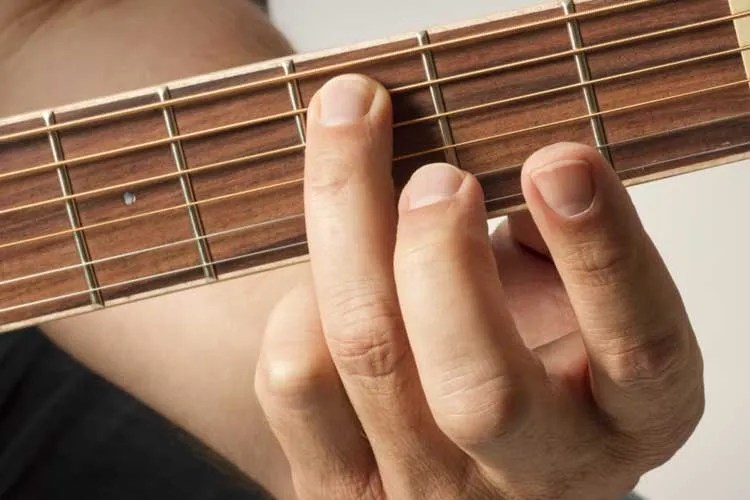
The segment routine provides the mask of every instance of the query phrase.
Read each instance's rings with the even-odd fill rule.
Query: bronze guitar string
[[[637,143],[714,125],[750,118],[750,112],[694,124],[663,132],[654,133],[620,141],[606,144],[607,147],[615,147]],[[622,175],[637,170],[647,170],[661,165],[736,149],[750,145],[750,142],[731,145],[658,161],[618,171],[618,175]],[[91,261],[89,264],[96,265],[119,260],[182,245],[195,244],[195,237],[151,247]],[[304,218],[304,214],[301,213],[205,235],[200,238],[206,240],[229,235]],[[1,281],[0,286],[5,286],[62,272],[82,268],[84,264],[76,264],[51,270]],[[520,171],[523,165],[518,165],[507,166],[476,174],[476,178],[490,177],[499,173],[511,171]],[[485,205],[519,197],[523,193],[515,193],[509,195],[485,200]],[[241,258],[250,258],[246,255]]]
[[[557,121],[470,140],[455,144],[437,147],[397,157],[392,161],[396,162],[456,148],[466,147],[527,133],[564,125],[582,122],[598,116],[606,116],[621,112],[634,110],[663,103],[732,88],[750,83],[750,79],[741,80],[667,97],[620,107],[595,113],[591,113]],[[8,243],[0,244],[0,250],[57,237],[81,232],[124,222],[166,213],[194,206],[201,206],[261,192],[302,184],[303,177],[206,199],[142,213],[130,216],[110,220],[75,228]],[[257,159],[257,155],[225,161],[220,164],[225,166]],[[302,151],[305,145],[298,145],[283,149],[287,152]],[[279,149],[271,152],[261,153],[264,157],[278,153]]]
[[[249,83],[237,85],[185,97],[168,99],[158,103],[148,104],[70,121],[0,136],[0,143],[31,137],[97,123],[103,121],[126,117],[142,112],[155,110],[217,98],[230,96],[241,92],[305,79],[350,69],[362,65],[394,59],[402,56],[417,55],[428,51],[439,50],[521,33],[535,29],[558,25],[565,25],[571,21],[598,17],[651,4],[665,3],[673,0],[633,0],[622,4],[594,9],[584,12],[563,15],[540,21],[533,22],[423,45],[322,67]],[[750,13],[736,13],[740,18]],[[727,16],[726,21],[733,17]]]
[[[447,111],[396,123],[392,126],[397,129],[431,121],[446,117],[452,117],[525,101],[589,86],[609,82],[705,61],[730,55],[741,53],[750,49],[749,45],[640,69],[540,91]],[[187,174],[194,174],[227,166],[225,162],[192,167],[186,172],[173,172],[113,185],[0,210],[0,216],[70,200],[78,200],[119,190],[181,177]],[[262,118],[180,135],[151,142],[69,160],[59,163],[68,166],[71,161],[75,164],[108,158],[122,154],[134,152],[146,147],[166,145],[177,140],[182,141],[221,133],[258,124],[266,121]],[[268,155],[280,155],[300,151],[305,148],[302,144],[292,146],[262,153],[248,161],[268,158]],[[283,116],[291,116],[306,113],[307,107],[298,111],[288,112]]]
[[[669,159],[653,162],[648,164],[630,168],[619,172],[620,175],[635,170],[647,170],[656,166],[691,159],[741,148],[746,148],[750,146],[750,141],[735,145],[722,147]],[[168,277],[199,270],[203,268],[205,264],[200,264],[181,268],[121,282],[97,287],[92,291],[99,292]],[[307,246],[307,240],[298,242],[282,245],[237,256],[211,261],[209,265],[218,265],[227,264],[243,260]],[[90,294],[92,290],[71,293],[0,309],[0,314],[12,312],[24,309]],[[487,204],[518,197],[519,193],[488,200],[484,203]],[[204,279],[188,288],[195,288],[209,284]],[[253,269],[245,270],[244,275],[253,274]],[[522,208],[524,204],[519,204],[518,209]],[[86,306],[90,309],[95,306]],[[266,223],[273,223],[273,220]]]
[[[662,164],[695,158],[714,153],[734,150],[745,147],[749,143],[743,143],[710,150],[652,163],[620,171],[621,176],[622,175],[632,171],[652,168],[656,165]],[[482,105],[478,108],[475,106],[468,108],[464,108],[439,114],[417,118],[408,122],[403,122],[393,125],[396,127],[402,127],[435,119],[444,116],[451,116],[451,114],[457,114],[469,112],[484,108],[487,105]],[[260,226],[280,223],[303,217],[299,213],[298,215],[266,221],[250,226],[243,228],[236,228],[226,231],[205,236],[205,238],[216,237],[225,234],[237,232]],[[280,252],[286,249],[300,246],[306,244],[303,242],[272,248],[250,254],[234,257],[228,260],[216,261],[211,264],[219,264],[227,262],[250,258],[255,256],[273,252]],[[106,261],[110,261],[156,250],[160,248],[165,248],[185,243],[191,243],[195,241],[195,238],[180,242],[172,242],[165,245],[139,250],[124,255],[110,257],[96,261],[90,263],[94,264]],[[690,58],[695,62],[702,60],[706,60],[712,57],[718,57],[732,53],[739,53],[747,49],[747,47],[742,47],[737,49],[732,49],[723,53],[709,54],[695,58]],[[1,282],[0,285],[5,285],[19,282],[36,277],[47,275],[56,272],[60,272],[60,270],[52,270],[25,277],[21,277]],[[108,289],[119,286],[124,286],[131,283],[156,279],[164,274],[158,274],[137,279],[104,287],[101,289]],[[474,76],[481,76],[482,72],[491,70],[491,68],[485,68],[471,72],[457,75],[448,78],[462,79],[460,78],[470,78]],[[491,136],[493,137],[480,138],[461,144],[446,146],[452,148],[466,146],[490,140],[496,139],[500,136]],[[745,84],[749,81],[741,81],[700,90],[697,93],[707,92],[740,84]],[[510,170],[519,168],[521,166],[517,166],[508,167],[480,173],[478,176],[492,175],[502,171]],[[486,200],[486,203],[492,203],[506,199],[514,198],[519,196],[519,193],[502,197]],[[538,96],[547,95],[556,91],[564,91],[558,87],[557,89],[549,89],[541,91]],[[304,108],[296,111],[288,113],[286,117],[290,117],[299,116],[305,112]],[[444,150],[447,148],[437,148],[424,152],[420,152],[411,154],[420,156],[427,153]],[[568,119],[564,121],[541,125],[540,127],[546,127],[559,125],[562,123],[568,123]],[[674,130],[652,135],[647,138],[657,135],[665,135],[678,132],[688,127],[682,129]],[[634,142],[642,138],[635,138],[624,141],[617,143],[610,144],[607,146],[617,145],[629,142]],[[169,271],[168,275],[176,274],[190,270],[188,268]],[[409,86],[405,86],[391,89],[392,92],[410,90]],[[581,117],[577,117],[569,120],[586,119],[595,116],[599,116],[599,114],[591,114]],[[640,74],[655,70],[652,68],[644,68],[633,73]],[[663,66],[672,66],[685,63],[690,60],[676,61]],[[49,299],[46,299],[45,303],[49,301],[62,300],[70,295],[66,295]],[[648,103],[641,103],[631,106],[644,106],[653,103],[661,102],[664,100],[655,100]],[[30,307],[40,302],[31,302],[22,306],[14,306],[13,310],[20,307]],[[431,85],[436,83],[432,81],[430,82],[421,82],[411,85]],[[239,196],[244,195],[241,193],[234,193],[220,199],[227,199],[234,196]],[[568,86],[570,89],[583,87],[581,83],[573,86]],[[163,142],[165,144],[181,139],[175,136],[172,140]],[[70,266],[64,269],[73,269],[82,267],[82,265]],[[738,17],[743,17],[750,14],[750,12],[737,14]],[[524,129],[523,130],[510,132],[511,134],[520,133],[530,130]],[[264,155],[278,153],[278,150],[260,154]],[[206,134],[211,131],[200,131],[193,134]],[[0,136],[0,143],[5,139],[11,136]],[[50,131],[53,127],[48,127],[41,131],[46,132]],[[428,47],[419,47],[420,50],[414,51],[417,52],[430,48]],[[619,75],[613,75],[605,79],[615,79]],[[666,100],[679,97],[685,97],[684,96],[669,96]],[[520,96],[509,99],[513,99],[530,98],[524,96]],[[289,81],[298,79],[298,74],[289,79]],[[91,193],[81,193],[73,196],[84,196]],[[704,123],[689,126],[696,127],[704,126]],[[190,269],[198,269],[206,265],[203,264]],[[9,312],[9,309],[1,309],[0,313]],[[609,110],[600,114],[615,112],[617,110]],[[262,117],[257,120],[268,120],[270,117]],[[737,119],[742,116],[727,117],[729,119]],[[225,127],[242,126],[235,124],[230,124]],[[183,205],[179,207],[174,207],[174,209],[187,207],[189,205]],[[91,289],[81,293],[79,295],[90,293]],[[267,187],[269,190],[279,186],[277,185]],[[587,82],[583,85],[590,85],[597,82]],[[60,165],[67,165],[67,162],[60,162]],[[132,186],[133,182],[122,185]],[[406,156],[398,159],[405,159],[412,156]],[[82,231],[90,228],[81,228],[78,230]],[[296,147],[301,149],[305,147],[301,145]],[[135,182],[144,182],[149,180],[140,180]],[[114,189],[110,186],[102,189]],[[106,118],[103,114],[99,119]],[[69,231],[64,234],[72,233],[74,231]],[[74,122],[67,122],[68,126]],[[231,160],[236,163],[239,160]],[[204,200],[209,203],[212,200]],[[143,147],[143,145],[139,145],[136,147]],[[531,131],[535,130],[537,128],[532,128]],[[63,198],[57,201],[64,201]],[[268,156],[262,156],[258,158],[267,157]],[[29,131],[20,133],[29,133]],[[245,161],[247,159],[238,159]],[[258,192],[256,189],[252,192]],[[569,20],[569,17],[564,18]],[[295,181],[288,181],[291,183]]]
[[[585,47],[512,62],[428,81],[422,81],[404,86],[390,89],[391,94],[396,94],[450,82],[458,81],[498,72],[541,63],[603,49],[619,47],[627,44],[663,36],[682,33],[690,30],[722,23],[749,16],[750,10],[730,15],[628,37]],[[302,108],[220,127],[161,139],[116,149],[68,159],[63,162],[52,162],[0,174],[0,180],[57,169],[62,166],[73,167],[78,165],[155,147],[229,131],[264,124],[283,119],[293,118],[305,114],[308,108]],[[579,83],[557,91],[569,90],[573,88],[584,88],[592,82]],[[399,127],[421,122],[412,120],[398,125]],[[438,118],[432,115],[418,119],[422,121]],[[730,54],[723,51],[716,56]],[[46,127],[53,132],[54,126]],[[555,89],[547,89],[551,94]],[[120,113],[116,111],[108,115]],[[0,144],[4,137],[0,136]],[[173,173],[178,176],[185,174]],[[97,116],[108,116],[107,114]]]

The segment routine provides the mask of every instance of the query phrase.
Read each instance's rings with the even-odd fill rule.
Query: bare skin
[[[374,86],[370,122],[327,127],[311,122],[311,151],[307,168],[308,233],[314,239],[312,276],[308,265],[174,295],[49,325],[44,329],[62,348],[198,437],[281,498],[310,498],[351,498],[355,492],[369,498],[418,498],[427,490],[437,498],[452,498],[459,491],[491,496],[534,498],[553,491],[597,499],[628,490],[642,473],[669,458],[691,433],[703,408],[700,354],[678,295],[619,184],[597,173],[618,202],[592,210],[591,218],[572,223],[553,215],[526,178],[525,190],[536,223],[526,214],[501,227],[490,244],[481,235],[483,221],[475,182],[467,176],[453,202],[421,210],[401,209],[415,239],[397,236],[396,220],[379,217],[390,194],[387,99]],[[148,85],[283,54],[290,49],[256,9],[242,0],[25,1],[0,6],[0,116]],[[452,377],[480,385],[451,393],[465,398],[456,404],[463,409],[489,401],[498,414],[478,423],[467,417],[452,427],[434,404],[441,374],[424,349],[424,334],[441,330],[423,323],[419,301],[425,290],[466,291],[444,299],[449,305],[473,295],[507,316],[471,316],[474,306],[438,309],[456,313],[439,324],[473,325],[449,346],[462,352]],[[535,380],[538,426],[558,448],[532,451],[539,440],[507,442],[507,394],[497,394],[498,386],[459,369],[480,365],[508,371],[487,374],[494,380]],[[328,270],[331,256],[355,252],[329,238],[347,224],[360,228],[361,267],[346,273],[353,281],[346,284]],[[588,161],[607,171],[590,152],[570,145],[537,154],[526,171],[557,161]],[[574,399],[548,412],[539,401],[545,375]],[[333,226],[324,214],[344,202],[331,194],[364,188],[350,199],[370,200],[370,206],[349,206]],[[439,248],[425,243],[446,238],[471,250],[473,264],[439,254]],[[430,276],[452,276],[450,265],[436,275],[428,266],[456,262],[468,275],[486,277],[481,285],[466,275],[430,286]],[[649,447],[658,432],[638,419],[646,407],[653,409],[654,425],[671,428],[667,441]],[[601,450],[575,440],[585,434],[597,442],[613,443],[621,461],[613,465]],[[344,183],[336,166],[351,172],[358,166],[370,173],[359,183]],[[587,419],[593,413],[616,426],[619,442]],[[269,324],[257,381],[254,375],[269,312],[278,301],[277,313]],[[663,307],[663,319],[644,314],[656,299]],[[473,228],[469,242],[450,232],[452,227]],[[458,223],[441,229],[435,218],[438,213]],[[660,399],[660,385],[668,382],[673,399]],[[276,437],[271,433],[252,387],[257,390]],[[519,356],[515,361],[503,356],[510,345]],[[575,249],[588,265],[575,267]],[[349,287],[358,283],[382,287],[374,290]],[[611,228],[630,228],[633,239]],[[331,287],[341,289],[339,297],[326,296]],[[650,272],[631,280],[630,270]],[[377,275],[361,274],[363,269],[381,269]],[[288,293],[296,283],[315,283]],[[49,74],[56,74],[56,86],[48,86]],[[311,106],[319,114],[320,96]],[[409,263],[421,251],[425,259]],[[645,260],[629,262],[631,253]],[[590,368],[596,384],[588,386]],[[330,144],[351,144],[337,150]]]
[[[338,499],[614,499],[625,495],[641,475],[671,458],[691,434],[703,411],[702,358],[680,296],[616,173],[594,148],[567,143],[542,148],[525,162],[521,180],[530,215],[519,216],[489,240],[485,223],[484,195],[476,178],[447,164],[428,165],[417,171],[403,190],[398,208],[393,207],[391,108],[388,92],[375,82],[359,75],[345,75],[328,82],[309,104],[305,184],[305,209],[312,270],[310,283],[300,285],[280,302],[268,322],[255,388],[270,424],[289,459],[299,499]]]
[[[297,280],[302,269],[288,269],[139,303],[45,326],[44,331],[69,353],[190,432],[281,498],[290,496],[286,462],[269,432],[252,390],[255,366],[262,332],[269,309]],[[178,0],[68,1],[16,0],[0,4],[0,116],[45,108],[232,67],[290,53],[289,45],[268,23],[262,11],[244,0]],[[55,85],[48,84],[53,74]]]

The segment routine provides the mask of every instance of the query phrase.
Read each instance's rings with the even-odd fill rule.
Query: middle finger
[[[483,454],[489,450],[493,461],[517,456],[518,447],[508,446],[509,430],[533,421],[534,400],[546,392],[545,374],[541,366],[524,345],[518,334],[508,309],[487,232],[483,193],[477,179],[445,164],[434,164],[418,170],[406,187],[402,196],[395,264],[397,286],[412,348],[428,402],[438,424],[451,439],[471,453]],[[488,443],[496,444],[502,435],[504,445],[488,447]],[[528,453],[528,442],[523,447]]]

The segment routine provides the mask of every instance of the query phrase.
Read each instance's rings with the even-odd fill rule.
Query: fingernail
[[[594,201],[595,191],[591,168],[588,162],[580,160],[561,161],[538,168],[530,173],[531,179],[547,205],[551,209],[559,215],[565,217],[572,217],[581,214],[590,208]]]
[[[324,85],[320,92],[320,120],[324,125],[329,127],[353,124],[357,122],[367,115],[372,105],[375,93],[375,87],[372,82],[361,76],[355,75],[345,75],[333,79]]]
[[[432,164],[422,168],[414,174],[403,191],[401,205],[401,209],[405,211],[414,210],[445,201],[451,199],[458,191],[463,182],[465,176],[459,169],[447,164]]]

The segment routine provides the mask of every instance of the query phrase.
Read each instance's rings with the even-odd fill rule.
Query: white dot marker
[[[135,194],[131,192],[125,192],[122,197],[123,201],[126,206],[131,206],[135,204],[137,200],[137,198]]]

